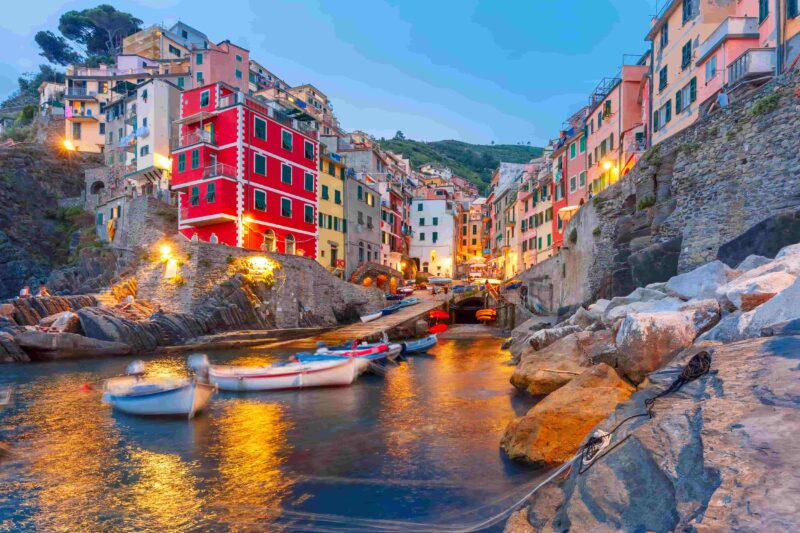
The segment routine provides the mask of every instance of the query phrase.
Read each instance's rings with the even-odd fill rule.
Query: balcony
[[[757,78],[774,74],[776,65],[775,49],[771,48],[761,48],[748,50],[728,66],[728,77],[727,84],[728,88],[732,88],[747,80]]]
[[[237,175],[236,168],[232,165],[221,163],[217,163],[203,168],[202,178],[207,179],[221,177],[226,177],[235,179]]]
[[[702,62],[726,40],[733,38],[741,39],[746,38],[759,39],[758,19],[754,17],[729,17],[724,20],[712,33],[706,40],[701,43],[698,49],[697,64]]]
[[[74,122],[88,122],[97,121],[98,117],[94,115],[91,109],[71,109],[71,112],[69,109],[65,114],[65,118]]]
[[[96,99],[97,91],[90,91],[83,87],[72,87],[67,90],[65,97],[66,99],[77,100],[92,100]]]
[[[203,130],[195,130],[195,131],[182,135],[173,138],[172,145],[176,149],[203,143],[208,145],[217,146],[216,142],[210,132]]]
[[[237,220],[234,207],[230,206],[224,206],[212,196],[204,195],[189,197],[185,199],[186,205],[180,209],[180,225],[197,227],[228,222],[232,222]]]

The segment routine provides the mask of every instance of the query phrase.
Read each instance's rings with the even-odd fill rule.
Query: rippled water
[[[499,339],[444,340],[427,356],[414,357],[384,377],[364,376],[351,387],[290,392],[217,395],[208,411],[192,421],[138,418],[115,413],[101,403],[99,392],[83,392],[80,387],[123,372],[128,358],[4,366],[0,381],[15,383],[15,405],[0,414],[0,438],[13,445],[12,456],[0,464],[0,530],[100,531],[223,529],[244,530],[332,530],[376,526],[366,519],[413,521],[419,523],[456,524],[478,522],[520,495],[536,480],[537,473],[506,461],[499,450],[499,438],[507,421],[530,406],[529,399],[515,395],[508,381],[513,368],[502,364],[508,356],[498,350]],[[245,364],[284,358],[295,350],[284,348],[266,355],[258,349],[211,353],[212,360]],[[184,356],[149,358],[148,373],[184,373]]]

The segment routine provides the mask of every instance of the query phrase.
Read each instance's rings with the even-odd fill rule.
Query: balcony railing
[[[762,49],[750,49],[728,66],[728,77],[727,86],[733,86],[744,80],[774,73],[776,64],[775,50],[771,48],[766,48]]]
[[[710,36],[701,43],[698,49],[698,61],[702,61],[706,56],[727,38],[730,36],[743,37],[751,36],[754,38],[759,38],[758,19],[754,17],[728,17],[714,30]]]
[[[216,146],[216,143],[211,134],[204,130],[198,130],[173,138],[173,145],[175,148],[179,148],[201,143],[211,144]]]
[[[67,90],[66,94],[66,98],[77,98],[96,97],[98,91],[90,91],[83,87],[72,87]]]
[[[218,163],[204,167],[202,177],[205,179],[223,176],[225,177],[236,178],[237,174],[234,166],[222,163]]]

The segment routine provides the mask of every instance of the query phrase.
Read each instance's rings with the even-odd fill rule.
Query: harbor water
[[[100,402],[101,380],[122,373],[131,358],[73,361],[4,366],[0,382],[15,386],[14,404],[0,414],[0,440],[10,443],[11,453],[0,465],[0,530],[83,531],[115,530],[119,531],[220,529],[272,531],[397,530],[431,530],[481,522],[522,496],[542,474],[506,460],[498,446],[505,423],[531,406],[531,399],[515,393],[508,380],[514,368],[504,364],[508,357],[496,337],[445,339],[427,355],[412,357],[382,377],[363,375],[352,387],[251,394],[221,393],[214,398],[209,409],[193,420],[138,418],[115,413]],[[283,347],[277,350],[250,349],[210,352],[211,361],[238,364],[262,364],[285,358],[297,348]],[[185,373],[185,355],[146,358],[149,374]],[[488,530],[501,531],[502,523]]]

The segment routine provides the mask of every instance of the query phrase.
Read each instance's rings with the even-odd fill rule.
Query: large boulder
[[[796,279],[793,283],[770,300],[744,315],[749,315],[746,327],[742,328],[748,338],[760,336],[762,329],[768,328],[784,322],[800,318],[800,279]]]
[[[736,270],[743,272],[762,266],[771,262],[773,260],[764,256],[756,255],[749,255],[740,263],[736,266]]]
[[[0,363],[26,362],[31,361],[29,357],[19,346],[14,340],[14,338],[11,334],[4,332],[0,332]]]
[[[533,395],[546,395],[568,383],[586,369],[600,362],[605,362],[613,365],[616,358],[616,350],[611,332],[607,330],[593,332],[584,331],[571,334],[538,351],[528,350],[523,353],[519,364],[511,378],[512,385]]]
[[[720,261],[713,261],[686,273],[675,276],[668,281],[665,287],[667,293],[685,300],[696,299],[715,298],[717,289],[734,279],[739,273]]]
[[[37,331],[26,331],[15,335],[14,340],[33,360],[46,360],[125,355],[130,354],[132,350],[130,345],[122,343],[98,340],[71,333],[56,333]]]
[[[717,298],[725,302],[729,302],[738,309],[742,309],[742,297],[745,295],[751,295],[766,294],[770,295],[765,301],[786,288],[793,284],[797,277],[785,271],[774,271],[758,275],[752,275],[748,272],[726,284],[718,288],[716,292]]]
[[[37,325],[60,332],[77,333],[80,331],[80,320],[77,314],[71,311],[65,311],[42,318]]]
[[[609,305],[603,317],[603,321],[606,325],[611,326],[619,319],[623,318],[630,313],[649,312],[658,312],[675,311],[681,308],[685,303],[684,301],[674,297],[666,297],[661,299],[655,299],[643,301],[636,301],[623,305],[613,306]]]
[[[564,325],[553,328],[543,329],[536,332],[528,338],[527,343],[529,346],[535,350],[540,350],[548,346],[554,342],[570,334],[575,333],[582,330],[579,326],[569,325]]]
[[[664,242],[655,243],[643,249],[635,251],[628,257],[627,262],[630,266],[632,280],[635,286],[643,286],[653,283],[666,281],[677,273],[682,241],[682,237],[678,237]]]
[[[713,326],[719,321],[720,311],[719,305],[714,299],[690,301],[676,311],[627,314],[616,334],[616,343],[618,351],[617,366],[619,371],[635,383],[640,383],[651,372],[667,364],[676,352],[690,345],[702,333]]]
[[[610,446],[598,455],[590,468],[573,468],[559,488],[560,498],[554,498],[551,484],[533,496],[526,518],[540,531],[584,531],[599,532],[622,531],[800,531],[800,507],[794,503],[800,493],[800,456],[797,434],[800,418],[800,380],[796,379],[800,337],[780,337],[745,341],[713,349],[711,372],[656,401],[654,416],[627,417],[646,412],[644,401],[667,389],[685,366],[693,352],[687,350],[674,364],[650,375],[651,385],[639,391],[597,427],[608,432],[627,419],[614,434]]]
[[[523,416],[509,423],[500,444],[510,458],[537,464],[560,464],[574,456],[583,440],[593,427],[612,412],[618,403],[627,400],[635,389],[621,379],[610,366],[602,363],[587,370],[537,404]]]

